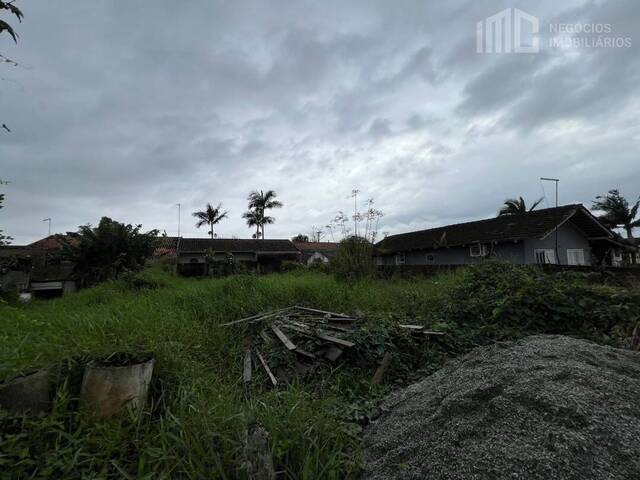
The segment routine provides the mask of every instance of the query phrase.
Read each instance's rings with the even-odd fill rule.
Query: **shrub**
[[[340,242],[336,255],[331,263],[331,270],[338,279],[351,281],[370,276],[374,276],[375,272],[372,255],[372,244],[367,240],[361,237],[352,236]]]
[[[76,264],[76,271],[82,284],[92,284],[112,278],[116,278],[122,273],[130,271],[140,271],[144,266],[145,260],[153,254],[156,230],[141,234],[141,225],[134,226],[117,222],[107,217],[103,217],[96,229],[88,225],[80,227],[78,245],[73,248],[72,256]]]

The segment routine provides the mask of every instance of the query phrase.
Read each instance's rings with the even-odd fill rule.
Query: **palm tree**
[[[271,190],[265,192],[261,191],[251,191],[248,197],[249,202],[248,207],[250,211],[245,213],[244,217],[253,211],[255,214],[256,219],[259,219],[259,226],[261,230],[261,236],[264,240],[264,224],[272,224],[275,222],[275,218],[266,215],[266,211],[275,208],[280,208],[283,206],[282,202],[275,199],[277,195],[275,191]]]
[[[260,237],[260,227],[262,223],[262,218],[260,214],[255,210],[251,210],[246,212],[241,216],[246,220],[247,225],[250,227],[256,227],[256,233],[254,234],[254,238],[259,239]]]
[[[204,225],[209,225],[210,229],[209,233],[212,239],[214,238],[213,226],[217,224],[222,220],[227,217],[228,211],[221,212],[222,207],[222,203],[219,203],[216,208],[213,208],[211,204],[207,202],[206,209],[202,211],[193,212],[193,217],[197,218],[198,222],[196,223],[196,227],[200,228]]]
[[[640,227],[640,219],[635,219],[640,205],[640,198],[631,208],[626,198],[622,197],[617,189],[609,190],[607,196],[597,196],[593,204],[593,210],[605,212],[599,218],[604,224],[611,228],[625,228],[628,238],[633,238],[633,228]]]
[[[528,210],[524,200],[521,196],[517,198],[510,198],[505,201],[503,207],[499,210],[498,216],[523,214],[532,211],[542,202],[543,198],[541,198],[534,202],[532,206]]]

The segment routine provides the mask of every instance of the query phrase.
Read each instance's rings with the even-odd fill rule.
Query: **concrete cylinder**
[[[85,367],[80,396],[81,408],[89,410],[98,418],[109,418],[126,407],[141,408],[145,404],[154,366],[154,359],[145,362],[122,366],[107,366],[96,364],[90,364]]]

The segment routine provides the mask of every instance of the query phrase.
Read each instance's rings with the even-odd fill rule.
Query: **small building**
[[[378,265],[460,265],[477,263],[488,258],[499,259],[517,264],[553,264],[572,265],[613,264],[616,256],[632,247],[618,241],[618,235],[605,226],[581,204],[576,204],[552,208],[542,209],[517,215],[508,215],[482,220],[389,236],[376,244],[374,251],[375,260]]]
[[[302,254],[301,259],[302,263],[310,266],[315,263],[328,263],[335,257],[339,244],[332,242],[293,242],[295,246]]]
[[[223,239],[193,238],[181,238],[178,243],[177,254],[178,273],[187,276],[197,276],[213,274],[217,269],[224,270],[228,265],[261,273],[267,273],[279,271],[283,261],[300,261],[301,253],[290,240]]]
[[[152,260],[158,260],[162,258],[177,258],[177,249],[180,238],[179,237],[161,236],[155,239],[155,246],[154,251],[152,256]]]

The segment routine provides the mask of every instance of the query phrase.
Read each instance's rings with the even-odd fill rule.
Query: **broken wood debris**
[[[354,316],[313,308],[296,305],[246,317],[223,324],[223,326],[246,326],[248,348],[244,351],[243,374],[243,382],[247,385],[258,377],[252,366],[257,367],[258,363],[251,360],[257,358],[264,369],[271,384],[275,387],[296,375],[304,375],[324,363],[353,358],[345,356],[345,351],[356,346],[359,330],[359,321],[363,314]],[[399,328],[418,336],[445,335],[445,333],[429,331],[422,325],[400,324]],[[391,360],[390,354],[386,354],[372,381],[380,383]],[[287,357],[288,352],[294,353],[295,357]],[[272,363],[271,367],[267,361]]]

